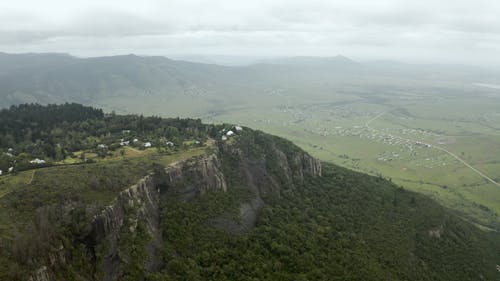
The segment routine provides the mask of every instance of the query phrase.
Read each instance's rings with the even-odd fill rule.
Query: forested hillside
[[[12,150],[2,144],[2,153],[18,165],[21,155],[46,157],[46,165],[17,169],[0,177],[0,280],[149,280],[477,280],[499,280],[500,238],[497,233],[484,231],[426,197],[406,190],[381,177],[370,176],[316,160],[289,141],[248,128],[228,124],[206,125],[197,120],[165,119],[154,117],[107,115],[100,110],[72,104],[55,106],[21,105],[2,112],[9,120],[0,133],[3,140],[8,135],[17,140]],[[28,148],[42,144],[52,145],[67,155],[61,160],[43,149],[36,154]],[[70,155],[86,154],[91,161]],[[106,153],[98,154],[98,149],[106,149]]]

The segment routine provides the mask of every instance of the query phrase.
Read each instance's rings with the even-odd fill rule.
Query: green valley
[[[280,105],[256,107],[226,112],[210,116],[205,119],[216,123],[231,120],[288,138],[318,158],[373,175],[381,175],[404,187],[428,195],[449,207],[461,212],[467,217],[482,225],[498,229],[500,206],[499,170],[500,137],[497,125],[499,121],[498,98],[470,99],[462,96],[452,95],[446,99],[407,94],[405,99],[395,102],[389,98],[384,102],[375,102],[368,98],[360,98],[353,95],[351,100],[320,104],[312,104],[299,101],[284,103]],[[428,108],[434,108],[430,113]]]
[[[86,59],[79,59],[61,55],[1,55],[8,63],[19,62],[15,72],[0,75],[0,83],[5,86],[1,93],[3,106],[20,102],[81,102],[124,114],[141,114],[146,112],[165,117],[196,117],[208,123],[238,123],[287,138],[320,159],[374,175],[381,175],[406,188],[428,195],[448,207],[458,211],[466,218],[482,226],[498,230],[500,220],[499,165],[500,93],[494,85],[498,84],[496,70],[467,67],[453,68],[436,65],[408,65],[388,62],[358,63],[344,57],[322,58],[293,58],[286,60],[270,61],[248,66],[232,67],[177,61],[159,57],[120,56]],[[51,69],[40,77],[33,76],[39,68]],[[23,63],[27,58],[38,62],[31,65]],[[14,74],[24,78],[11,79]],[[45,83],[34,83],[40,79]]]

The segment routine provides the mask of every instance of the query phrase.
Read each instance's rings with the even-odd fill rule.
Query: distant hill
[[[352,66],[359,65],[358,63],[351,59],[341,55],[333,57],[312,57],[308,56],[288,57],[284,58],[263,60],[259,61],[259,63],[271,64],[294,65],[300,65],[304,66],[309,65],[309,66],[316,65],[324,65],[322,66],[328,65],[338,67],[348,67]]]
[[[197,102],[204,105],[202,110],[197,108],[185,113],[201,115],[224,106],[243,106],[255,103],[256,97],[268,104],[266,92],[275,87],[314,88],[321,84],[322,90],[330,91],[333,82],[337,87],[344,85],[349,86],[383,80],[386,85],[397,85],[399,79],[420,79],[419,83],[449,79],[449,74],[443,75],[442,67],[428,66],[418,66],[390,63],[359,63],[343,56],[329,57],[294,57],[260,61],[258,64],[232,67],[175,60],[157,56],[150,57],[130,55],[88,58],[78,58],[63,54],[50,53],[44,54],[12,54],[0,53],[0,107],[27,102],[46,103],[77,102],[102,106],[107,109],[121,109],[128,112],[140,112],[143,108],[136,106],[138,99],[143,103],[171,102],[174,109],[171,115],[183,115],[175,110],[192,101],[191,97],[196,97]],[[455,70],[453,78],[459,77],[476,82],[473,75],[466,71]],[[482,82],[488,81],[487,76],[481,74]]]
[[[45,104],[51,103],[74,102],[101,106],[108,110],[115,110],[121,112],[145,112],[144,108],[152,105],[156,114],[158,104],[168,104],[166,113],[163,109],[162,114],[173,116],[199,116],[226,108],[234,108],[266,102],[270,90],[281,84],[292,86],[307,87],[319,80],[328,80],[333,75],[346,76],[346,66],[356,66],[354,62],[344,57],[326,58],[297,58],[248,66],[232,67],[175,60],[162,57],[144,57],[132,55],[89,58],[78,58],[62,54],[9,54],[1,53],[0,58],[0,107],[27,102]]]
[[[25,72],[42,71],[46,69],[71,63],[78,59],[66,54],[50,53],[45,53],[9,54],[0,52],[0,75],[15,74],[21,74]]]
[[[123,97],[141,95],[162,94],[173,95],[185,92],[195,86],[201,88],[207,88],[216,83],[218,75],[227,71],[225,67],[171,60],[163,57],[139,57],[134,55],[83,59],[57,54],[36,54],[14,55],[0,54],[0,64],[1,106],[5,107],[11,104],[26,102],[48,103],[73,101],[77,102],[92,103],[107,97],[118,96]]]

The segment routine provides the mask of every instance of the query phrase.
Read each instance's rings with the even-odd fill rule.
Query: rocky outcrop
[[[441,238],[444,232],[444,228],[443,225],[439,225],[438,227],[435,227],[428,230],[428,234],[430,237],[437,238]]]
[[[280,145],[269,141],[268,146],[259,153],[253,153],[246,151],[244,147],[227,145],[222,147],[223,153],[227,158],[231,158],[234,163],[240,170],[240,174],[244,176],[246,182],[256,189],[263,198],[269,195],[279,196],[280,190],[285,187],[296,186],[302,184],[306,177],[314,177],[321,176],[321,162],[299,149],[288,150],[286,145]]]
[[[113,202],[92,219],[91,230],[86,240],[90,248],[95,252],[98,245],[105,245],[106,252],[102,254],[102,259],[97,266],[103,269],[103,280],[114,280],[122,274],[121,264],[123,260],[118,247],[120,236],[127,232],[133,233],[139,222],[143,223],[151,239],[145,246],[149,257],[145,262],[145,269],[152,272],[159,270],[163,265],[160,260],[155,258],[157,251],[162,247],[162,236],[160,228],[160,210],[159,205],[161,194],[171,188],[179,188],[182,196],[178,199],[187,201],[210,190],[220,189],[226,191],[227,185],[223,174],[220,169],[220,162],[216,155],[210,155],[174,163],[166,168],[162,179],[156,179],[151,175],[147,176],[134,185],[121,192]]]
[[[89,262],[93,267],[93,273],[89,275],[92,280],[120,280],[126,269],[126,263],[130,258],[127,252],[120,248],[120,242],[137,232],[139,226],[148,233],[147,240],[143,246],[148,256],[143,262],[144,270],[156,273],[164,267],[161,259],[156,258],[163,247],[161,224],[161,203],[165,196],[175,196],[175,199],[186,202],[194,199],[212,190],[228,191],[235,183],[240,187],[248,187],[254,196],[239,204],[239,219],[233,220],[221,217],[208,221],[213,225],[235,234],[244,234],[256,225],[260,213],[265,204],[280,198],[283,189],[300,187],[308,177],[321,176],[321,163],[299,149],[289,147],[285,144],[270,142],[264,148],[257,147],[258,153],[253,152],[241,145],[224,144],[212,154],[177,162],[168,166],[161,175],[148,175],[132,186],[120,192],[110,205],[106,207],[93,217],[86,234],[81,236],[89,254]],[[29,281],[51,281],[51,265],[46,265],[32,275]],[[58,255],[64,257],[64,249]]]
[[[317,159],[316,159],[305,153],[301,153],[303,154],[296,155],[294,159],[295,165],[301,167],[298,171],[300,177],[303,181],[304,175],[309,175],[314,177],[319,176],[321,176],[322,170],[321,166],[321,162]]]
[[[132,186],[121,192],[111,205],[107,206],[102,212],[94,217],[91,224],[91,231],[87,238],[87,242],[90,249],[95,252],[98,245],[105,245],[106,250],[102,255],[101,265],[96,266],[103,268],[103,280],[115,280],[117,276],[121,275],[121,265],[123,257],[121,257],[118,248],[118,244],[120,237],[124,231],[133,233],[137,227],[139,221],[144,224],[151,238],[149,243],[146,246],[151,257],[161,246],[161,234],[159,224],[160,220],[159,207],[159,191],[150,175],[139,181],[136,185]],[[154,259],[145,260],[145,268],[152,271],[162,266],[154,262]]]
[[[51,281],[52,279],[47,267],[46,266],[42,266],[27,280],[30,281]]]
[[[116,199],[99,214],[95,216],[92,222],[92,230],[89,238],[95,241],[99,241],[111,235],[116,235],[119,230],[123,225],[126,218],[127,210],[135,207],[139,207],[139,211],[144,215],[150,215],[156,208],[158,201],[158,191],[152,181],[151,176],[147,176],[139,181],[136,185],[128,188],[120,193]]]
[[[183,187],[181,190],[181,200],[186,201],[194,199],[197,195],[201,195],[210,190],[227,190],[227,184],[224,175],[221,170],[221,163],[216,154],[200,157],[176,163],[169,166],[166,170],[166,186],[176,186],[182,183]]]
[[[237,222],[224,219],[219,219],[215,220],[215,225],[220,226],[230,232],[236,234],[246,233],[256,225],[260,211],[268,201],[280,198],[282,190],[286,188],[294,188],[303,184],[307,177],[314,177],[321,176],[321,162],[294,146],[290,150],[289,143],[275,143],[273,138],[265,140],[265,147],[259,146],[259,140],[242,145],[223,144],[220,148],[223,159],[230,162],[228,169],[238,171],[239,183],[243,182],[248,188],[252,190],[255,197],[247,202],[242,203],[240,207],[240,220]],[[260,152],[256,154],[253,150]]]
[[[90,254],[89,259],[89,263],[93,263],[95,268],[102,268],[102,278],[95,275],[96,273],[90,273],[90,275],[94,275],[92,280],[116,280],[116,276],[120,275],[120,267],[121,259],[118,249],[118,242],[124,231],[133,232],[137,226],[137,221],[140,220],[144,223],[151,237],[151,242],[147,245],[151,249],[156,249],[161,241],[161,234],[159,228],[159,214],[158,210],[159,196],[159,191],[156,187],[151,176],[146,176],[136,184],[122,191],[109,206],[105,207],[102,211],[93,217],[86,233],[82,233],[83,239],[75,238],[85,244]],[[56,280],[51,269],[64,266],[67,253],[62,247],[47,253],[50,264],[41,267],[27,280],[32,281],[51,281]],[[98,247],[104,245],[106,250],[102,253],[99,262],[96,257]],[[145,265],[153,270],[154,263],[145,260]]]

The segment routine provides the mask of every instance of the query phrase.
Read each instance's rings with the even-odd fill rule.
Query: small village
[[[299,107],[283,106],[275,107],[272,111],[289,117],[285,118],[267,119],[255,119],[254,122],[265,126],[299,127],[306,133],[315,135],[334,140],[338,138],[346,139],[353,138],[360,139],[372,143],[385,146],[384,150],[373,155],[373,160],[382,163],[388,163],[396,161],[410,167],[421,167],[429,169],[433,169],[458,163],[458,161],[441,151],[433,148],[431,143],[445,146],[455,141],[448,137],[432,131],[398,126],[383,128],[366,126],[365,122],[374,117],[374,113],[365,109],[348,106],[336,106],[332,108],[327,105],[312,105]],[[410,117],[394,117],[403,122],[413,121]],[[314,147],[321,148],[321,146],[314,145]]]
[[[114,142],[100,143],[96,145],[94,149],[77,152],[68,155],[68,159],[75,159],[68,162],[73,164],[80,162],[84,163],[87,162],[91,163],[97,158],[104,158],[113,155],[113,151],[122,148],[129,147],[134,150],[145,150],[155,148],[159,151],[166,152],[170,150],[176,149],[176,144],[164,137],[157,138],[156,141],[142,140],[138,137],[133,137],[130,130],[123,130],[122,135],[124,137]],[[25,158],[29,156],[25,153],[20,154],[15,152],[14,148],[8,148],[7,151],[2,153],[3,157],[9,159],[9,167],[4,170],[0,169],[0,176],[10,174],[18,171],[17,164],[21,162],[26,162]],[[47,159],[35,158],[27,161],[28,165],[23,165],[22,170],[57,165],[62,165],[67,164],[66,159],[62,161],[55,161],[52,159]],[[185,148],[191,146],[199,146],[203,143],[197,139],[192,141],[183,141],[180,145]],[[227,136],[233,135],[228,132]]]
[[[120,148],[129,147],[132,149],[145,150],[155,148],[161,151],[168,151],[176,148],[176,144],[164,137],[157,138],[157,141],[147,140],[142,140],[138,137],[133,137],[130,130],[123,130],[122,133],[123,137],[115,142],[107,143],[101,143],[97,144],[94,150],[87,151],[79,153],[73,153],[74,157],[79,156],[80,162],[92,162],[92,155],[103,158],[107,156],[111,156],[113,151]],[[12,166],[10,166],[5,170],[0,170],[0,176],[16,172],[16,165],[17,161],[14,149],[10,148],[2,154],[11,159]],[[239,132],[243,131],[242,127],[237,125],[226,129],[222,129],[220,132],[221,134],[220,141],[227,141]],[[33,168],[64,164],[45,159],[35,158],[29,161],[30,167]],[[202,145],[202,142],[198,140],[193,140],[191,141],[185,141],[178,145],[185,147],[188,146],[198,146]]]

